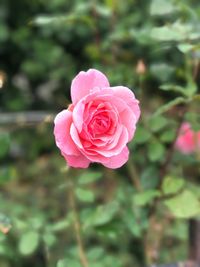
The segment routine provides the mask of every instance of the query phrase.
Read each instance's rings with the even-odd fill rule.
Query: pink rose
[[[132,91],[126,87],[120,86],[110,87],[107,77],[99,71],[94,69],[91,69],[86,72],[81,71],[73,80],[71,86],[71,93],[72,103],[69,107],[58,114],[55,119],[55,123],[54,132],[56,143],[69,166],[77,168],[87,168],[91,162],[101,163],[105,166],[113,169],[121,167],[128,160],[129,152],[126,144],[133,138],[136,128],[136,124],[140,115],[139,101],[135,97]]]
[[[186,122],[184,122],[181,127],[180,130],[178,137],[175,144],[176,149],[183,153],[184,154],[190,154],[195,152],[197,148],[200,149],[200,131],[196,132],[194,132],[191,128],[190,124]]]

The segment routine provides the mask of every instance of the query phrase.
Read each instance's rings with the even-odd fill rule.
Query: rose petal
[[[110,88],[114,91],[114,95],[124,100],[126,103],[132,110],[136,117],[136,120],[137,122],[140,116],[140,111],[139,102],[135,97],[134,93],[128,88],[123,86],[115,86]]]
[[[64,153],[62,153],[63,156],[67,162],[67,165],[71,167],[78,168],[88,168],[89,164],[91,163],[90,160],[88,160],[85,156],[81,154],[77,156],[68,155]]]
[[[192,130],[190,124],[186,122],[184,122],[181,126],[179,133],[179,135],[176,141],[175,145],[176,149],[183,153],[184,154],[189,154],[194,152],[195,150],[195,138],[194,134],[195,134]]]
[[[129,151],[127,147],[125,147],[119,155],[114,156],[110,158],[108,162],[102,164],[106,167],[113,169],[119,168],[125,164],[128,160],[129,155]]]
[[[63,152],[70,155],[78,155],[81,153],[80,152],[77,148],[70,135],[70,129],[72,122],[72,114],[71,112],[67,110],[63,110],[62,112],[58,113],[54,121],[54,132],[56,143],[56,144],[62,152]]]
[[[70,134],[72,138],[72,139],[77,146],[81,149],[83,149],[83,146],[78,133],[76,128],[72,122],[70,129]]]
[[[101,88],[105,87],[109,87],[109,82],[107,78],[103,73],[99,71],[94,69],[91,69],[86,72],[81,71],[73,80],[71,86],[71,96],[73,104],[77,103],[80,100],[85,96],[91,93],[93,89],[94,91],[95,89],[95,87]]]
[[[76,127],[80,134],[81,130],[82,132],[83,122],[83,115],[85,107],[84,103],[81,101],[79,101],[75,106],[73,112],[73,121]]]
[[[136,128],[136,119],[135,115],[132,111],[128,105],[125,109],[121,112],[119,116],[122,124],[127,128],[129,134],[129,138],[128,141],[129,141],[133,138]]]
[[[123,149],[127,143],[128,141],[128,133],[125,127],[122,127],[122,130],[119,137],[118,135],[115,141],[115,138],[113,141],[114,144],[113,144],[106,146],[103,148],[96,149],[100,155],[107,157],[112,157],[112,156],[120,154]]]

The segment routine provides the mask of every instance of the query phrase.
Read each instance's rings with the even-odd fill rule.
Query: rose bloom
[[[180,151],[181,153],[185,154],[189,154],[193,153],[198,149],[200,149],[200,131],[196,132],[192,130],[191,125],[187,122],[185,122],[181,125],[178,137],[175,144],[176,149]]]
[[[136,128],[136,124],[140,116],[139,102],[135,97],[132,91],[126,87],[121,86],[111,87],[107,78],[104,74],[95,69],[91,69],[86,72],[81,71],[73,80],[71,86],[71,93],[72,103],[69,107],[58,114],[55,119],[55,123],[54,132],[56,143],[66,161],[69,166],[77,168],[87,168],[91,162],[95,162],[100,163],[109,168],[115,169],[120,167],[127,162],[129,154],[127,143],[133,138]]]

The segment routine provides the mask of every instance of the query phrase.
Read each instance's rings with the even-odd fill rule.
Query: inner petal
[[[106,133],[110,126],[110,118],[108,112],[102,111],[101,112],[97,112],[91,120],[88,125],[88,130],[92,137],[96,137],[97,135],[101,135],[105,133]]]
[[[87,103],[84,103],[82,107],[79,103],[79,109],[76,114],[78,118],[82,117],[82,122],[79,118],[79,125],[82,124],[78,130],[81,143],[86,151],[93,154],[96,149],[110,145],[113,141],[113,136],[115,133],[119,124],[119,114],[117,109],[111,103],[101,99],[93,99]],[[79,114],[77,114],[79,110]]]

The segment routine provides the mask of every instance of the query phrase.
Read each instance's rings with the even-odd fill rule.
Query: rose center
[[[110,137],[112,140],[112,136],[115,132],[118,124],[118,114],[114,107],[109,103],[107,102],[103,102],[100,100],[96,100],[88,103],[85,107],[84,114],[83,127],[80,136],[84,144],[84,147],[90,148],[97,145],[102,145],[108,142],[109,144]]]
[[[88,129],[91,135],[91,136],[95,137],[99,135],[101,135],[107,132],[110,126],[110,118],[106,111],[105,113],[104,111],[95,115],[91,120],[88,125]]]

